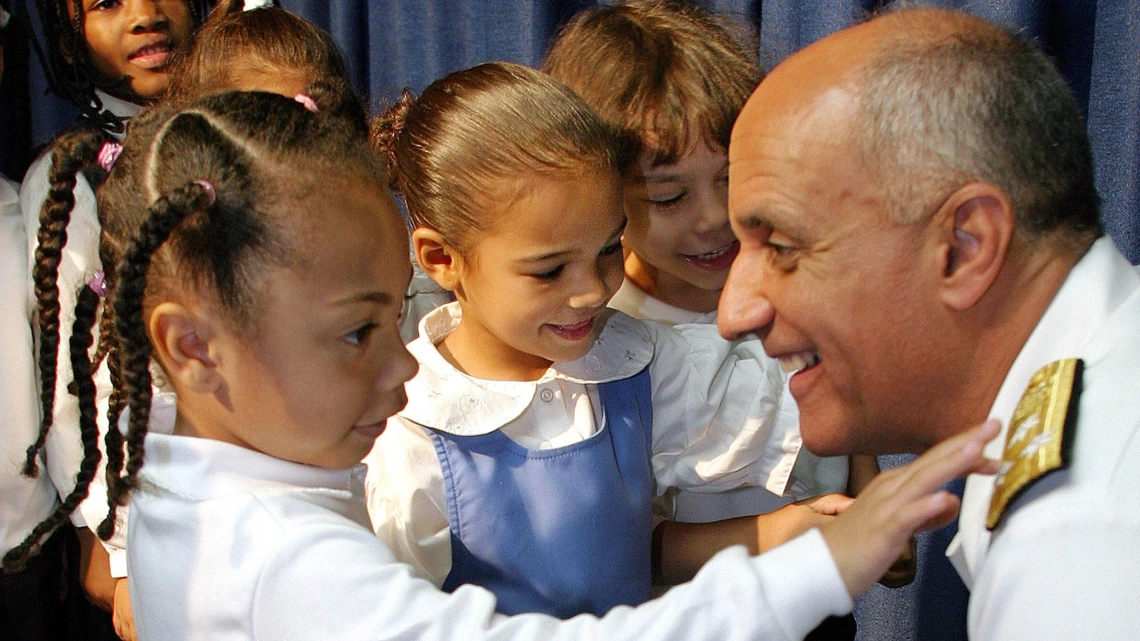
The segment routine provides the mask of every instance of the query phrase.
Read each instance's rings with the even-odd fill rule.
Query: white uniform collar
[[[1007,425],[1033,374],[1044,365],[1055,360],[1082,355],[1082,350],[1111,314],[1139,285],[1136,273],[1126,259],[1115,248],[1110,237],[1101,237],[1073,268],[1015,359],[996,397],[988,416],[1002,421],[1001,433],[984,448],[987,457],[1001,460],[1005,445]],[[967,478],[959,520],[959,531],[947,550],[947,555],[969,588],[988,550],[991,535],[985,524],[993,490],[994,476],[973,474]]]
[[[626,278],[621,286],[611,299],[608,306],[635,318],[652,320],[672,325],[685,324],[715,324],[717,316],[716,311],[701,313],[683,309],[669,304],[654,297]]]
[[[200,500],[264,490],[312,492],[346,498],[361,494],[365,466],[359,465],[350,469],[329,469],[290,462],[236,445],[211,439],[153,433],[146,435],[146,464],[139,472],[140,482],[190,500]]]
[[[499,381],[476,378],[459,371],[440,354],[436,346],[458,326],[462,314],[458,303],[450,303],[434,310],[422,318],[419,337],[407,346],[420,364],[418,374],[405,385],[410,403],[399,415],[424,426],[462,436],[487,434],[518,418],[532,402],[539,385],[557,379],[583,384],[595,384],[628,378],[644,369],[652,359],[654,347],[650,334],[643,324],[619,312],[611,312],[598,317],[605,324],[597,340],[585,355],[574,361],[555,363],[536,381]]]

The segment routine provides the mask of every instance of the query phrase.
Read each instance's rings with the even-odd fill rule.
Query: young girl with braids
[[[68,497],[83,455],[73,437],[80,413],[68,388],[71,381],[68,341],[77,301],[76,293],[99,269],[98,247],[99,227],[92,184],[103,171],[96,159],[104,143],[120,138],[127,119],[163,95],[170,81],[170,62],[203,15],[192,0],[134,0],[127,2],[94,2],[90,0],[42,0],[36,3],[45,45],[40,51],[51,91],[79,107],[82,113],[71,130],[86,132],[78,138],[66,133],[30,166],[20,190],[20,204],[27,231],[27,259],[34,286],[40,391],[40,435],[28,453],[24,471],[35,475],[40,469],[35,457],[45,445],[52,451],[45,461],[61,497]],[[85,547],[84,559],[92,551],[93,538],[81,529],[86,522],[96,522],[106,500],[97,487],[94,495],[74,516]],[[99,604],[109,609],[115,594],[115,582],[88,583],[88,591]],[[112,550],[110,575],[122,575],[124,557]],[[58,437],[49,435],[49,427],[54,424],[68,426]],[[111,543],[110,550],[121,549],[122,540]]]
[[[54,478],[62,478],[60,496],[68,496],[84,455],[78,448],[79,407],[74,394],[66,348],[78,279],[92,277],[100,268],[97,248],[99,222],[94,216],[94,200],[88,184],[97,184],[114,161],[116,147],[97,131],[79,129],[61,136],[55,144],[49,182],[53,187],[43,206],[46,224],[42,228],[36,266],[36,295],[42,310],[39,316],[41,340],[40,371],[49,373],[43,379],[44,416],[54,416],[53,423],[44,422],[39,440],[28,456],[46,444]],[[238,87],[254,87],[295,95],[316,82],[348,92],[343,56],[327,32],[280,8],[268,8],[242,12],[242,2],[232,2],[224,9],[217,10],[195,35],[169,75],[175,79],[167,99],[187,101],[197,95]],[[131,621],[126,576],[124,527],[101,546],[85,528],[78,531],[85,547],[84,586],[98,605],[113,610],[115,627],[124,638],[130,638]],[[107,496],[101,466],[85,500],[79,503],[73,518],[77,525],[97,525],[106,514]],[[152,429],[169,430],[173,422],[175,395],[157,376]],[[100,358],[96,376],[102,431],[106,432],[107,403],[116,362]],[[58,362],[51,346],[57,331],[61,348]],[[55,515],[61,519],[75,507],[64,504]],[[113,319],[108,307],[102,317],[104,326]],[[31,537],[24,545],[34,545],[37,538]],[[55,386],[49,385],[55,367]]]
[[[497,62],[454,73],[428,87],[418,100],[406,95],[375,128],[385,132],[397,187],[415,224],[414,257],[443,288],[454,292],[458,301],[427,314],[410,349],[420,363],[420,372],[407,386],[409,402],[369,456],[369,508],[378,536],[420,575],[449,591],[471,582],[495,591],[502,613],[538,611],[565,617],[646,601],[651,593],[651,497],[673,486],[712,492],[744,485],[763,485],[780,494],[795,482],[810,497],[816,478],[790,479],[799,448],[797,413],[782,373],[757,340],[726,342],[712,325],[669,326],[639,321],[605,307],[622,280],[621,235],[625,227],[621,179],[627,165],[626,143],[568,88],[538,71]],[[783,541],[826,520],[851,499],[830,494],[798,509]]]
[[[939,447],[908,469],[868,489],[868,497],[798,545],[814,550],[819,570],[806,582],[802,549],[751,559],[738,550],[713,560],[695,581],[636,609],[618,608],[601,619],[585,616],[565,622],[537,613],[510,618],[495,614],[495,596],[472,585],[448,594],[413,576],[369,530],[359,462],[405,400],[403,385],[417,369],[399,337],[397,322],[409,272],[405,228],[388,191],[382,164],[366,144],[360,105],[315,99],[316,107],[271,93],[218,94],[182,107],[158,107],[133,122],[121,157],[99,192],[108,273],[122,388],[130,408],[125,475],[112,494],[132,491],[128,557],[139,639],[584,639],[780,639],[835,608],[850,608],[851,595],[868,587],[913,527],[952,517],[954,502],[935,490],[948,476],[994,467],[979,455],[993,429],[979,429]],[[147,433],[153,357],[179,396],[174,434]],[[812,584],[822,580],[831,589],[823,599]],[[792,557],[798,572],[785,578]]]

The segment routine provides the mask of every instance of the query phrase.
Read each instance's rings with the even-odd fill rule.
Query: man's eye
[[[341,339],[351,345],[358,346],[366,343],[373,330],[378,326],[374,323],[367,323],[343,335]]]
[[[612,255],[621,251],[622,245],[620,241],[615,243],[604,248],[600,253],[601,256],[608,256]]]

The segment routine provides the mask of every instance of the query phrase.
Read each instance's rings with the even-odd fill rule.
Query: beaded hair
[[[106,354],[113,384],[106,435],[108,515],[96,531],[105,540],[114,533],[117,507],[124,503],[143,461],[151,398],[151,346],[145,327],[146,314],[171,286],[207,298],[236,332],[257,331],[257,277],[266,266],[292,264],[301,253],[288,229],[289,202],[314,190],[314,176],[334,173],[386,184],[383,164],[368,146],[364,107],[351,89],[318,82],[310,97],[318,107],[316,112],[292,98],[261,92],[234,92],[210,96],[180,108],[172,105],[155,107],[132,120],[121,155],[97,193],[102,234],[99,249],[108,288],[96,357]],[[85,456],[74,492],[25,539],[5,556],[4,567],[19,567],[85,498],[99,460],[92,361],[88,357],[99,300],[94,289],[86,286],[80,293],[71,345],[75,393],[79,395]],[[80,167],[100,149],[84,137],[71,146],[54,149],[61,165],[78,156],[71,168]],[[125,438],[117,428],[122,409],[130,407]],[[50,426],[50,410],[38,440],[41,444]],[[44,396],[54,393],[54,384],[44,387]]]

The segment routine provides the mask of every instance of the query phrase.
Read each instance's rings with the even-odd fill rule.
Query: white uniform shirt
[[[684,522],[705,522],[718,521],[740,516],[769,513],[803,496],[778,496],[762,487],[742,487],[713,494],[681,490],[672,495],[672,518]],[[700,313],[676,307],[651,296],[627,278],[607,305],[637,319],[656,321],[670,325],[687,324],[707,324],[716,326],[717,312]],[[815,488],[821,492],[846,492],[849,458],[845,456],[818,457],[803,449],[798,459],[793,475],[799,478],[817,478]]]
[[[71,491],[83,457],[78,421],[78,399],[66,390],[72,378],[68,343],[75,318],[74,310],[78,292],[101,267],[98,251],[101,228],[97,214],[95,195],[81,172],[74,190],[75,204],[67,229],[67,242],[62,251],[58,275],[60,314],[60,335],[53,423],[45,447],[47,466],[61,496]],[[48,174],[51,164],[51,153],[44,153],[30,166],[20,190],[20,204],[27,233],[26,255],[28,268],[25,292],[28,309],[35,311],[37,305],[31,273],[34,268],[40,211],[49,191]],[[72,516],[75,526],[95,528],[107,514],[104,455],[92,483],[89,494]],[[150,425],[151,430],[171,431],[174,414],[174,393],[163,390],[161,374],[155,381],[156,386]],[[99,444],[102,451],[106,427],[107,403],[111,389],[109,372],[105,362],[95,374],[100,432]],[[125,527],[118,527],[116,535],[104,545],[110,553],[112,576],[125,576]],[[142,107],[97,91],[106,109],[121,117],[132,117]],[[120,517],[126,518],[126,510],[120,507]],[[38,324],[32,328],[38,335]],[[97,338],[98,321],[94,331]]]
[[[971,475],[967,480],[959,522],[959,533],[946,552],[971,590],[968,622],[970,638],[975,641],[1039,639],[1136,639],[1140,623],[1140,439],[1140,273],[1113,247],[1111,239],[1101,238],[1075,266],[1018,355],[995,400],[990,416],[1003,422],[1003,433],[986,447],[987,456],[1000,459],[1006,440],[1004,431],[1032,375],[1045,364],[1063,358],[1078,357],[1084,360],[1083,386],[1070,467],[1039,479],[1006,509],[1004,520],[992,534],[984,527],[994,484],[993,476]]]
[[[25,227],[19,208],[16,186],[0,175],[0,300],[5,301],[0,307],[0,360],[0,391],[4,392],[0,405],[0,555],[19,545],[39,522],[48,516],[58,501],[55,488],[40,456],[40,474],[34,479],[22,475],[27,449],[36,440],[39,426],[39,405],[35,379],[30,313],[25,295],[28,279],[25,257]]]
[[[557,641],[576,639],[688,641],[802,638],[826,616],[848,612],[853,604],[818,529],[760,557],[748,557],[740,546],[721,552],[689,583],[639,607],[618,606],[600,619],[585,614],[563,622],[539,613],[507,618],[495,613],[495,598],[485,589],[467,585],[448,595],[410,573],[368,529],[360,487],[361,470],[329,470],[290,463],[230,444],[204,439],[155,434],[147,435],[147,462],[140,472],[141,489],[134,496],[129,538],[130,590],[140,640],[183,641],[355,639],[423,639],[466,641],[497,639]]]
[[[813,478],[789,480],[801,446],[797,412],[777,363],[764,354],[759,341],[725,342],[710,325],[669,326],[638,321],[616,312],[610,314],[596,344],[579,360],[554,364],[537,382],[493,381],[466,376],[446,361],[435,346],[459,325],[460,306],[451,303],[430,313],[421,323],[421,337],[408,346],[421,365],[416,377],[407,384],[409,404],[389,425],[365,460],[369,467],[367,486],[369,511],[378,536],[419,575],[441,585],[451,568],[450,526],[441,465],[424,426],[459,435],[477,435],[499,430],[521,445],[533,449],[562,447],[585,440],[597,432],[601,414],[596,384],[629,377],[649,367],[653,402],[652,465],[658,492],[675,487],[720,491],[746,485],[765,486],[775,493],[818,494]]]

